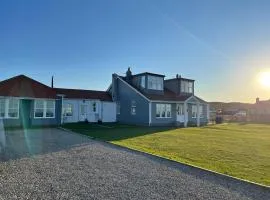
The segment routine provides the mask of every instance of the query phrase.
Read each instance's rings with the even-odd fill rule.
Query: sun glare
[[[269,87],[270,89],[270,71],[266,72],[261,72],[259,75],[259,81],[261,85],[265,87]]]

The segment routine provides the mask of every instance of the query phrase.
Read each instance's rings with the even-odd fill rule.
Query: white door
[[[85,121],[87,118],[87,108],[88,106],[84,104],[81,104],[80,107],[80,121]]]
[[[184,110],[184,104],[176,104],[176,120],[179,122],[183,123],[185,121]]]

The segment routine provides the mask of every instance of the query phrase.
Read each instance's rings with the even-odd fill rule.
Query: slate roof
[[[64,98],[75,99],[98,99],[102,101],[112,101],[112,98],[109,92],[101,91],[90,90],[72,89],[59,88],[55,88],[56,93],[58,94],[65,95]]]
[[[20,75],[0,82],[0,96],[22,97],[31,98],[51,98],[55,99],[56,97],[56,92],[50,87],[30,78],[24,75]]]

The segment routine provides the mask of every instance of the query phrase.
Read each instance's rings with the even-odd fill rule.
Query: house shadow
[[[81,137],[75,134],[71,134],[66,132],[59,129],[51,128],[42,128],[38,129],[24,129],[8,130],[0,129],[0,162],[19,159],[22,158],[51,153],[70,149],[76,147],[90,144],[93,142],[86,137]]]
[[[80,124],[82,125],[74,124],[67,124],[63,127],[78,133],[79,133],[98,139],[105,141],[111,142],[112,141],[116,141],[133,138],[157,133],[176,129],[177,127],[173,126],[167,127],[169,126],[163,127],[159,126],[159,127],[137,126],[132,125],[116,124],[106,124],[102,125],[94,124]]]

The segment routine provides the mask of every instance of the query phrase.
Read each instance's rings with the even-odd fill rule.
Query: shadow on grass
[[[132,125],[116,124],[117,123],[111,124],[103,124],[101,125],[97,124],[75,123],[69,123],[71,124],[66,124],[62,127],[73,131],[79,133],[106,141],[117,141],[125,139],[132,138],[155,133],[160,132],[176,129],[175,127],[156,127],[136,126]]]

